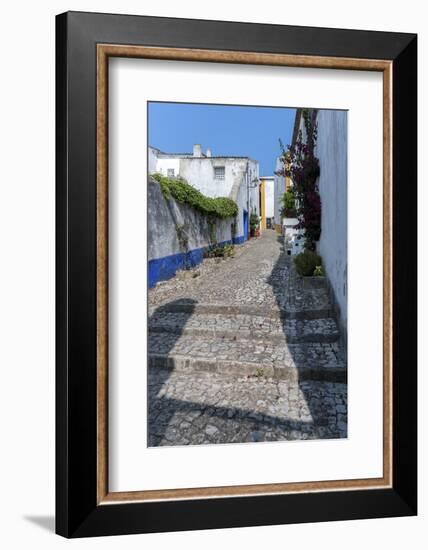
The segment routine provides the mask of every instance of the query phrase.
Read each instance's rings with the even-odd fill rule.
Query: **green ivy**
[[[224,218],[235,217],[238,212],[238,206],[232,199],[224,197],[212,198],[206,196],[189,184],[184,179],[178,178],[169,178],[157,173],[151,176],[159,183],[164,197],[168,199],[172,197],[178,202],[186,204],[207,215],[219,218]]]
[[[294,193],[292,189],[287,190],[282,196],[280,200],[282,205],[281,212],[282,216],[289,218],[295,218],[297,214],[296,209],[296,203]]]
[[[209,249],[205,251],[204,256],[210,258],[216,258],[223,257],[221,258],[233,257],[235,253],[235,249],[234,245],[230,243],[227,243],[223,245],[216,245],[209,247]]]

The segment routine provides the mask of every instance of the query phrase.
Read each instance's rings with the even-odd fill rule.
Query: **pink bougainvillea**
[[[300,129],[295,144],[289,145],[286,150],[280,140],[282,152],[281,160],[284,167],[277,174],[290,177],[293,183],[293,190],[297,207],[296,211],[299,222],[298,227],[305,230],[305,247],[314,250],[316,241],[320,239],[321,227],[321,201],[318,189],[318,179],[320,172],[319,161],[314,152],[317,136],[317,124],[308,110],[302,110],[305,127],[306,141],[303,140],[302,132]]]

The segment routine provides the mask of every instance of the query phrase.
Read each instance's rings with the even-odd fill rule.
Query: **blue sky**
[[[281,153],[278,140],[280,137],[286,147],[291,141],[296,109],[276,107],[255,107],[197,104],[149,102],[149,145],[166,152],[191,152],[195,143],[201,144],[203,153],[209,146],[213,156],[229,155],[248,156],[258,161],[260,165],[260,175],[273,175],[276,157]]]

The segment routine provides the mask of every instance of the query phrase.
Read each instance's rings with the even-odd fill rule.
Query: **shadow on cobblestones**
[[[344,438],[347,434],[347,388],[344,380],[327,381],[333,371],[345,363],[338,355],[337,327],[322,292],[306,291],[292,268],[292,258],[282,249],[282,239],[269,232],[256,243],[251,243],[234,260],[217,267],[196,279],[172,280],[155,291],[151,302],[149,324],[148,411],[148,446],[195,445],[199,444]],[[164,300],[156,304],[156,297]]]
[[[161,381],[152,385],[149,391],[149,397],[151,404],[151,414],[149,420],[149,446],[160,446],[198,444],[251,442],[302,439],[318,439],[326,436],[327,430],[324,426],[316,425],[311,421],[304,422],[260,413],[254,410],[237,407],[203,405],[194,402],[165,397],[159,397],[159,389],[163,386]]]
[[[307,377],[310,372],[317,371],[316,379],[323,381],[323,373],[328,381],[329,364],[335,365],[344,359],[341,355],[340,347],[336,341],[326,345],[321,333],[317,335],[319,342],[315,342],[311,347],[289,345],[288,348],[293,362],[296,368],[298,387],[306,402],[309,418],[315,426],[330,426],[332,436],[340,438],[347,437],[347,407],[342,404],[341,400],[337,400],[339,411],[334,406],[337,398],[326,394],[313,392],[311,386],[308,382]],[[267,281],[271,286],[279,309],[282,313],[280,317],[284,337],[289,341],[288,326],[288,318],[293,310],[299,311],[299,301],[306,302],[308,293],[299,284],[299,277],[295,271],[293,263],[293,257],[287,254],[283,246],[283,238],[278,235],[278,241],[281,245],[281,252]],[[305,316],[299,320],[297,317],[295,324],[295,338],[299,341],[305,341]],[[334,324],[337,328],[336,320],[332,316],[328,318],[319,318],[318,326]],[[306,312],[309,318],[317,319],[317,306],[315,302],[313,311]],[[284,310],[284,296],[287,300],[288,310]],[[324,316],[319,309],[319,315]],[[346,395],[346,384],[344,386]]]
[[[166,431],[176,411],[176,407],[161,396],[158,395],[164,385],[166,385],[171,374],[171,370],[164,368],[157,368],[149,363],[148,377],[148,445],[153,446],[164,439]],[[168,340],[169,348],[166,352],[169,353],[173,350],[175,344],[180,338],[188,321],[193,314],[194,308],[197,303],[196,300],[190,299],[185,300],[187,308],[176,325],[174,335]],[[175,300],[158,307],[151,317],[161,315],[175,305],[183,303],[183,300]],[[150,372],[153,367],[156,369],[157,381],[156,385],[151,381]],[[150,340],[150,331],[148,337]]]

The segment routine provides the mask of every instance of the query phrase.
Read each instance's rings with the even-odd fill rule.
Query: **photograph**
[[[426,449],[428,376],[423,376],[428,359],[426,270],[428,194],[425,190],[423,132],[428,126],[428,109],[420,109],[428,65],[428,23],[420,1],[401,4],[386,1],[281,3],[197,2],[80,2],[5,2],[2,12],[3,63],[2,112],[1,261],[1,457],[0,547],[6,550],[63,550],[75,541],[74,550],[197,550],[290,548],[301,550],[421,549],[428,530],[428,476],[420,475]]]
[[[347,111],[301,107],[210,104],[150,101],[147,105],[147,184],[147,190],[148,380],[148,447],[339,439],[348,437],[347,374]]]

